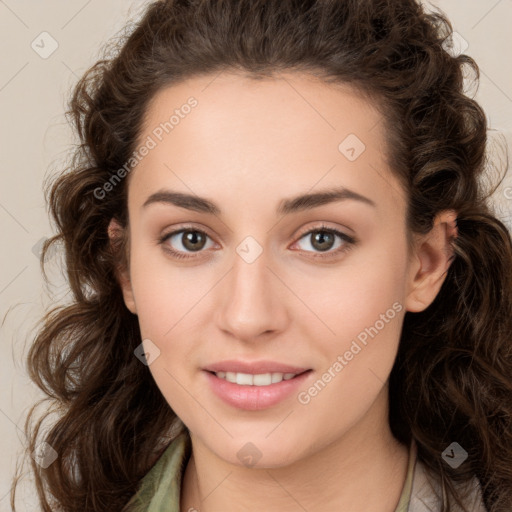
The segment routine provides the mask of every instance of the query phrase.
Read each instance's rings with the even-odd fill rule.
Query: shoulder
[[[150,512],[163,510],[162,505],[166,504],[168,512],[179,511],[179,503],[182,475],[191,452],[190,438],[188,432],[182,432],[173,439],[152,467],[139,483],[137,492],[123,508],[123,512]]]
[[[440,484],[430,476],[424,464],[418,458],[415,465],[413,481],[409,505],[408,512],[438,512],[441,510],[442,498],[442,493]],[[483,502],[481,490],[478,479],[475,476],[471,481],[465,484],[456,484],[457,489],[462,493],[464,505],[469,512],[488,512]],[[454,504],[453,512],[461,512],[461,508]]]

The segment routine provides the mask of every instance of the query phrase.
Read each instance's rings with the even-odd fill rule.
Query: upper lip
[[[233,360],[227,360],[210,364],[202,369],[213,372],[218,372],[222,371],[227,372],[254,374],[253,375],[271,373],[289,373],[300,374],[310,369],[308,368],[298,367],[272,361],[258,361],[248,362]]]

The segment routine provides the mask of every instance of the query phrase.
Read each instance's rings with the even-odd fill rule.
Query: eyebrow
[[[346,200],[354,200],[376,208],[375,202],[368,198],[344,187],[337,188],[324,190],[313,193],[307,193],[291,198],[283,199],[278,205],[276,213],[280,215],[286,215],[315,208],[323,205]],[[145,208],[152,204],[158,203],[169,204],[183,208],[192,211],[214,215],[219,215],[222,213],[220,208],[213,202],[207,199],[194,195],[164,189],[154,193],[147,198],[141,208]]]

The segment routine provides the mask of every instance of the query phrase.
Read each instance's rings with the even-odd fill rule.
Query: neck
[[[311,456],[281,467],[269,468],[249,468],[228,463],[216,455],[199,439],[191,433],[192,453],[183,477],[180,510],[208,512],[223,510],[236,510],[242,512],[253,512],[263,510],[279,510],[283,512],[335,510],[394,512],[399,500],[406,477],[409,453],[408,448],[397,441],[390,431],[388,420],[387,394],[383,398],[379,396],[364,418],[343,435],[318,450]]]

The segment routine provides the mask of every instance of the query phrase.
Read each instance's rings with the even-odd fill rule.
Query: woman
[[[486,118],[478,103],[463,94],[463,66],[479,71],[469,56],[451,56],[442,48],[452,29],[442,14],[427,14],[414,0],[242,1],[154,1],[114,55],[95,64],[77,84],[69,109],[82,142],[71,167],[51,187],[49,201],[65,251],[74,302],[50,312],[29,353],[30,377],[60,405],[62,415],[44,437],[44,450],[36,439],[40,423],[29,434],[42,510],[203,511],[233,510],[506,511],[512,502],[512,353],[512,243],[506,227],[492,215],[479,179],[484,169]]]

